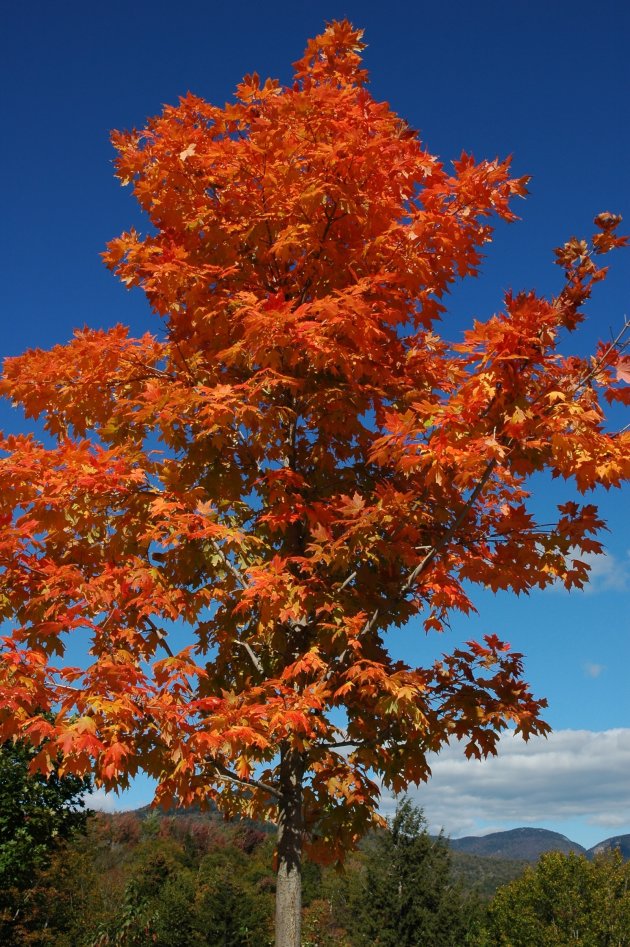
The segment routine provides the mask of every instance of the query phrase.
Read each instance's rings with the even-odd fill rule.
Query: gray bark
[[[276,885],[276,918],[275,943],[276,947],[301,947],[301,869],[303,834],[302,789],[303,764],[299,753],[288,748],[283,748],[281,758],[281,796],[279,802],[279,810],[277,844],[278,867]]]

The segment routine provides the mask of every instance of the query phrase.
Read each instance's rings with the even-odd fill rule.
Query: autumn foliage
[[[444,294],[456,280],[476,275],[496,220],[514,221],[514,199],[526,195],[526,179],[513,179],[508,161],[477,161],[464,153],[449,170],[425,150],[415,131],[368,92],[360,58],[361,34],[343,21],[310,42],[289,88],[248,75],[223,109],[190,94],[137,131],[114,134],[119,179],[130,186],[151,224],[145,237],[133,230],[108,244],[105,261],[126,286],[143,289],[156,316],[155,331],[135,340],[124,327],[79,330],[69,344],[5,360],[0,390],[32,418],[42,418],[48,437],[4,436],[0,442],[0,615],[6,620],[0,667],[0,742],[16,735],[42,745],[35,766],[45,773],[60,750],[67,773],[92,772],[110,790],[142,771],[157,779],[156,799],[166,805],[216,802],[223,811],[273,819],[287,792],[299,792],[304,832],[313,857],[336,859],[378,818],[379,779],[395,792],[430,776],[427,755],[457,737],[475,757],[494,752],[498,733],[509,724],[525,737],[548,729],[522,675],[522,660],[493,634],[422,668],[391,659],[385,632],[418,617],[418,634],[441,632],[453,611],[470,613],[472,585],[525,592],[557,582],[580,587],[588,577],[582,554],[600,551],[597,507],[568,500],[553,525],[539,528],[529,506],[528,477],[542,470],[575,483],[580,491],[620,485],[630,474],[630,432],[612,432],[604,414],[608,400],[630,401],[623,334],[587,359],[563,354],[595,283],[606,276],[598,258],[623,243],[614,214],[599,214],[592,241],[571,240],[556,253],[564,279],[551,300],[529,292],[506,295],[502,311],[458,335],[445,317]]]

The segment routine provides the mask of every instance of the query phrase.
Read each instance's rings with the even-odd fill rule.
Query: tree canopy
[[[88,818],[83,796],[91,787],[90,777],[81,777],[71,774],[60,775],[57,767],[46,777],[40,773],[31,774],[28,769],[37,750],[28,742],[20,741],[9,741],[0,747],[0,942],[8,944],[21,943],[22,921],[31,909],[32,889],[66,842],[86,829]]]
[[[515,947],[577,945],[588,947],[603,947],[625,944],[630,941],[630,896],[628,889],[630,866],[623,863],[619,852],[596,856],[592,861],[581,855],[552,852],[544,855],[536,867],[528,869],[523,877],[498,890],[490,908],[489,943]]]
[[[249,74],[224,108],[189,94],[137,131],[114,134],[118,178],[131,187],[149,222],[146,236],[132,230],[109,244],[104,260],[128,287],[141,287],[159,321],[155,333],[132,339],[125,328],[81,329],[69,344],[5,360],[0,391],[47,429],[44,441],[28,434],[0,439],[0,616],[11,623],[0,655],[0,735],[44,742],[32,765],[46,773],[60,750],[67,774],[91,772],[108,789],[125,786],[140,769],[157,780],[156,800],[166,805],[215,802],[223,811],[279,820],[280,871],[296,871],[303,837],[314,858],[338,859],[375,822],[381,784],[397,792],[429,776],[428,754],[459,738],[470,757],[494,752],[498,733],[509,724],[525,737],[548,730],[522,674],[522,658],[492,634],[424,668],[391,658],[384,632],[420,616],[425,631],[440,632],[453,611],[471,612],[471,585],[524,592],[556,582],[581,587],[589,571],[583,555],[600,551],[597,507],[567,500],[552,525],[539,526],[531,510],[528,477],[541,471],[575,482],[579,490],[620,485],[630,472],[629,432],[608,429],[605,400],[629,400],[623,331],[589,358],[563,355],[567,335],[579,328],[593,285],[606,276],[598,257],[623,243],[615,214],[599,214],[591,242],[573,238],[556,252],[565,279],[551,300],[530,291],[506,294],[502,311],[451,339],[443,300],[453,282],[477,274],[496,219],[514,221],[513,201],[526,194],[526,179],[511,177],[509,160],[480,161],[464,153],[449,170],[425,149],[416,132],[367,90],[360,32],[344,21],[332,24],[308,45],[289,87]],[[78,668],[68,655],[74,641],[88,644],[90,660]]]

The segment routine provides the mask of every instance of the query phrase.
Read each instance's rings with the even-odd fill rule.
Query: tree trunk
[[[289,748],[283,748],[281,756],[281,797],[279,803],[277,846],[278,865],[276,887],[276,916],[275,943],[276,947],[301,947],[301,870],[303,827],[302,800],[302,787],[303,765],[299,753]]]

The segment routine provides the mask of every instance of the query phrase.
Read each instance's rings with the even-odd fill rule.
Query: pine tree
[[[423,812],[405,798],[398,806],[394,817],[387,830],[374,836],[369,844],[364,874],[359,885],[351,892],[349,903],[350,928],[357,947],[418,947],[425,944],[434,947],[460,946],[465,942],[471,907],[452,880],[450,854],[447,841],[442,834],[436,837],[429,836]]]

